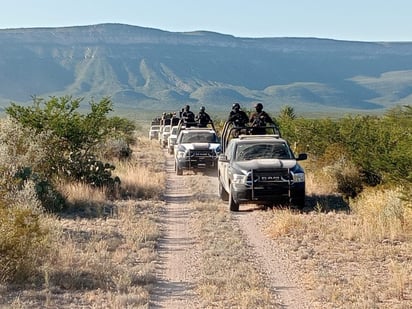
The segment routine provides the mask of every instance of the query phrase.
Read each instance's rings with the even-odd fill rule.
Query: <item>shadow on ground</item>
[[[312,195],[306,197],[306,202],[304,208],[299,210],[295,207],[288,204],[259,205],[255,205],[251,204],[241,205],[239,212],[243,212],[264,211],[268,209],[291,209],[305,213],[308,213],[313,211],[326,213],[331,212],[344,212],[349,213],[350,209],[349,205],[342,196],[336,195]]]
[[[311,211],[328,212],[332,211],[337,212],[350,212],[350,208],[348,203],[342,196],[338,195],[310,195],[312,196],[307,196],[306,205],[303,211]]]

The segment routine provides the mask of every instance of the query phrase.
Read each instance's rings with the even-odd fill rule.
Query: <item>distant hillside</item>
[[[201,105],[207,106],[208,110],[229,110],[233,101],[237,101],[249,108],[253,101],[262,101],[268,110],[277,110],[283,105],[290,105],[300,112],[311,112],[382,111],[396,104],[412,104],[412,43],[378,42],[356,42],[309,38],[241,38],[209,32],[173,33],[159,30],[119,24],[102,24],[98,25],[57,28],[33,28],[0,30],[0,103],[6,107],[11,101],[20,103],[31,102],[31,96],[70,95],[98,100],[104,96],[111,96],[116,109],[174,110],[188,103],[196,109]]]

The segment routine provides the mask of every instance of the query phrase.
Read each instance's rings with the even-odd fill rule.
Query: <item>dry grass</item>
[[[267,218],[268,231],[280,246],[289,251],[297,271],[302,274],[301,278],[304,288],[312,291],[312,295],[319,308],[412,308],[412,209],[401,197],[400,191],[391,189],[381,190],[374,189],[365,190],[356,200],[350,200],[351,213],[316,211],[304,214],[288,210],[275,209]],[[317,183],[315,187],[310,187],[312,182],[308,181],[309,193],[318,194],[317,188],[322,188],[322,194],[328,194],[322,184]]]
[[[196,209],[197,233],[198,234],[202,253],[197,290],[201,300],[203,308],[275,308],[275,301],[271,292],[265,285],[256,265],[254,265],[254,260],[248,251],[246,242],[241,232],[231,218],[229,213],[220,206],[218,200],[199,202],[195,205]]]
[[[277,300],[265,283],[245,238],[237,223],[233,219],[231,213],[227,211],[227,207],[222,207],[222,203],[216,196],[216,186],[214,177],[197,176],[188,174],[187,178],[190,191],[194,193],[191,207],[195,207],[190,218],[195,233],[198,256],[196,279],[197,277],[196,288],[200,308],[277,308]]]
[[[65,290],[101,290],[101,296],[105,297],[108,292],[119,297],[137,300],[136,295],[142,295],[142,289],[146,290],[144,298],[137,301],[143,304],[148,302],[148,285],[154,281],[154,271],[152,263],[156,258],[155,245],[156,239],[160,236],[156,224],[151,217],[151,212],[155,211],[156,205],[145,202],[126,201],[116,203],[118,216],[105,219],[97,219],[92,222],[88,219],[66,220],[62,222],[63,230],[61,240],[64,245],[58,252],[55,262],[59,264],[58,269],[51,270],[50,279],[53,285]]]
[[[306,178],[307,194],[310,195],[321,195],[319,196],[326,195],[335,194],[337,191],[337,183],[336,179],[327,167],[323,169],[315,169],[312,171],[306,173]]]
[[[68,199],[70,206],[69,211],[59,219],[51,220],[50,225],[55,232],[54,238],[50,240],[53,249],[44,261],[38,275],[28,285],[0,286],[0,308],[148,308],[150,290],[155,279],[154,262],[157,258],[156,243],[160,235],[159,227],[156,221],[162,202],[157,199],[163,190],[164,176],[162,171],[163,155],[156,157],[161,151],[152,151],[155,147],[149,142],[142,139],[133,162],[118,169],[125,174],[129,173],[135,177],[130,176],[126,182],[130,188],[137,187],[144,193],[142,197],[151,196],[152,200],[107,200],[105,190],[95,189],[79,184],[61,184],[61,190]],[[149,193],[144,191],[154,184],[157,188]],[[156,168],[156,177],[149,177],[152,170]]]
[[[87,186],[63,184],[63,189],[71,204],[71,215],[60,219],[50,218],[45,223],[56,233],[50,241],[51,253],[46,256],[37,276],[24,286],[0,286],[0,308],[147,308],[152,285],[155,281],[154,262],[157,258],[156,243],[160,235],[158,223],[159,208],[164,206],[160,200],[165,184],[165,176],[163,171],[164,155],[157,142],[139,137],[131,162],[117,162],[115,172],[122,180],[122,190],[129,199],[108,201],[104,190],[91,189]],[[337,184],[330,177],[327,170],[319,170],[316,175],[308,174],[308,195],[316,196],[317,210],[303,214],[287,209],[276,209],[262,213],[270,233],[279,247],[287,251],[304,288],[312,293],[315,308],[412,308],[412,208],[400,199],[398,190],[366,191],[357,199],[350,201],[351,213],[327,211],[335,208],[328,196],[335,196]],[[272,308],[277,306],[275,297],[265,285],[241,232],[227,211],[208,190],[212,187],[206,180],[190,182],[192,191],[197,192],[193,219],[197,240],[200,247],[197,292],[203,308]]]
[[[388,189],[384,190],[370,189],[364,191],[357,199],[351,202],[351,208],[357,219],[357,231],[361,240],[380,241],[387,239],[392,241],[397,240],[404,241],[411,237],[412,229],[412,215],[410,206],[408,207],[407,203],[401,199],[401,191],[398,189]]]
[[[122,194],[131,198],[159,199],[162,195],[165,184],[164,162],[165,160],[164,155],[157,141],[148,139],[143,137],[139,137],[136,144],[133,148],[133,158],[129,161],[120,161],[116,163],[116,167],[115,174],[120,177],[121,181]]]

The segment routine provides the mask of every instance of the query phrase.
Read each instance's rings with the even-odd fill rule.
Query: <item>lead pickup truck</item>
[[[239,211],[240,204],[251,203],[265,205],[281,204],[285,203],[294,205],[300,209],[305,206],[305,175],[304,170],[297,162],[307,159],[307,155],[302,153],[295,157],[287,141],[278,134],[252,135],[245,134],[237,135],[230,134],[223,129],[222,152],[218,158],[218,173],[219,195],[222,200],[228,201],[230,211]],[[239,131],[248,132],[247,127]],[[232,130],[239,130],[237,127]]]

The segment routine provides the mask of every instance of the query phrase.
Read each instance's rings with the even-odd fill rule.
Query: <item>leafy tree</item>
[[[126,143],[131,145],[135,143],[135,140],[134,133],[136,129],[136,124],[131,121],[131,120],[125,118],[117,117],[119,116],[115,116],[108,119],[108,125],[111,129],[109,133],[109,137],[112,138],[124,140]]]
[[[48,139],[47,144],[50,149],[49,164],[48,170],[43,171],[48,178],[56,174],[63,175],[97,185],[103,185],[114,182],[111,176],[112,165],[101,162],[96,158],[95,154],[100,146],[111,136],[119,135],[121,133],[127,135],[131,129],[130,124],[117,118],[110,120],[107,115],[112,109],[112,102],[107,97],[98,102],[90,102],[90,112],[84,115],[78,111],[82,99],[75,99],[69,96],[52,97],[48,100],[34,97],[32,106],[25,107],[14,104],[7,108],[5,112],[25,127],[29,128],[37,134],[48,132]],[[98,166],[95,170],[83,168],[86,166]],[[129,131],[124,132],[125,128]]]
[[[287,105],[283,107],[282,107],[279,114],[279,119],[286,120],[292,120],[296,119],[296,115],[293,107]]]
[[[364,181],[370,184],[376,184],[382,182],[393,182],[410,184],[412,177],[411,169],[412,163],[412,106],[397,107],[387,112],[383,117],[371,116],[348,116],[337,120],[325,119],[312,119],[294,118],[293,109],[287,107],[282,110],[279,117],[280,126],[282,134],[290,143],[296,145],[299,150],[308,152],[312,158],[322,159],[326,163],[330,163],[342,157],[357,168]]]
[[[310,152],[314,156],[318,157],[324,154],[327,148],[331,145],[339,143],[338,124],[337,122],[330,119],[314,119],[294,118],[287,115],[280,116],[279,119],[280,128],[283,136],[300,151]]]

